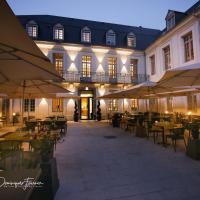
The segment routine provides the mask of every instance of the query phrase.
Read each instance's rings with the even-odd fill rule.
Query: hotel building
[[[137,27],[85,20],[46,15],[30,15],[18,16],[21,23],[26,30],[28,34],[35,42],[42,52],[47,56],[64,79],[63,86],[81,98],[79,99],[67,99],[63,98],[49,99],[25,99],[24,104],[25,115],[29,115],[38,118],[43,118],[49,115],[65,115],[70,120],[74,119],[73,118],[75,100],[78,105],[80,119],[95,119],[97,107],[97,97],[113,91],[124,89],[130,86],[138,84],[147,80],[158,81],[167,69],[188,65],[196,63],[200,63],[200,25],[199,10],[200,2],[198,2],[185,12],[181,12],[169,10],[166,17],[166,27],[163,31],[141,27]],[[186,97],[170,97],[157,100],[150,100],[148,104],[151,110],[163,112],[167,110],[170,112],[174,111],[185,112],[189,110],[195,113],[200,112],[198,102],[198,94]],[[126,111],[136,110],[145,111],[147,103],[143,100],[129,99],[123,99],[119,100],[115,99],[107,100],[100,100],[102,115],[104,120],[111,111]],[[13,112],[20,113],[22,109],[22,105],[21,100],[16,99],[11,101],[5,100],[1,101],[2,106],[2,115],[8,114],[11,117]]]

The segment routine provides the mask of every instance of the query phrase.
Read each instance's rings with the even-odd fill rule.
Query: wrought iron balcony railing
[[[86,74],[80,71],[71,72],[67,71],[60,73],[67,82],[80,83],[109,83],[114,84],[121,83],[129,83],[138,84],[148,80],[148,76],[144,74],[138,74],[134,76],[129,75],[131,74],[118,73],[113,76],[114,75],[110,76],[108,73],[104,72],[91,72],[91,73],[86,75]]]

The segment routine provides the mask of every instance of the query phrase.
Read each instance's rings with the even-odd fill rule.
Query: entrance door
[[[84,120],[89,120],[93,119],[93,95],[92,91],[81,91],[81,98],[80,102],[81,104],[80,108],[81,108],[80,112],[81,114],[81,119]]]
[[[89,112],[88,105],[88,98],[84,97],[82,97],[81,100],[81,119],[88,119],[88,110]]]

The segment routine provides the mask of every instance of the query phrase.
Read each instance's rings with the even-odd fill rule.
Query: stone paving
[[[85,123],[73,123],[69,124],[68,133],[64,142],[58,145],[55,155],[57,159],[58,169],[58,173],[60,181],[60,187],[56,195],[55,200],[200,200],[200,161],[196,161],[187,157],[183,151],[179,149],[176,154],[171,147],[165,148],[146,139],[138,138],[130,135],[120,128],[113,128],[106,123],[90,122]],[[107,135],[116,135],[117,139],[107,139],[103,137]]]

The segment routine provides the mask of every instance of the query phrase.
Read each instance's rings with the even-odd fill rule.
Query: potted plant
[[[78,122],[78,117],[79,119],[78,114],[78,106],[76,101],[75,100],[74,113],[74,121],[77,122]]]
[[[98,101],[97,108],[97,120],[100,121],[101,121],[101,114],[100,101]]]
[[[199,131],[199,125],[197,124],[192,124],[190,125],[189,125],[188,129],[191,131],[192,139],[190,139],[188,140],[188,144],[186,149],[186,153],[188,156],[197,160],[200,160],[200,148]]]

